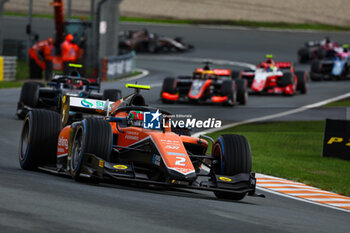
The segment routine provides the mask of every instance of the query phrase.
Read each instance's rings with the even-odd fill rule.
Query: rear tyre
[[[84,156],[84,153],[88,153],[93,154],[97,156],[106,161],[111,161],[111,153],[113,137],[112,129],[110,125],[107,121],[101,119],[95,118],[87,118],[77,127],[73,142],[71,153],[70,170],[72,177],[77,181],[81,181],[80,176],[81,171],[82,173],[82,168]]]
[[[296,71],[295,74],[297,77],[297,91],[299,91],[303,94],[306,94],[307,92],[307,84],[308,76],[307,72],[303,71]]]
[[[173,94],[176,92],[176,80],[177,79],[168,77],[164,79],[162,89],[163,92],[167,92]]]
[[[105,89],[103,93],[103,99],[106,100],[108,99],[109,100],[113,102],[114,102],[122,98],[122,95],[121,90],[117,89]]]
[[[298,59],[299,63],[306,63],[309,59],[309,52],[307,48],[301,48],[300,50],[299,48],[298,55]]]
[[[232,70],[231,73],[231,78],[234,80],[238,79],[240,75],[240,71],[234,70]]]
[[[321,71],[320,62],[317,60],[313,61],[312,61],[311,65],[310,78],[312,81],[320,81],[321,79],[321,78],[315,75],[314,76],[314,72],[316,74],[321,73]]]
[[[52,111],[38,109],[34,109],[28,113],[25,119],[23,124],[20,142],[19,153],[19,160],[21,168],[27,170],[31,170],[35,169],[39,166],[45,164],[55,164],[57,159],[56,155],[57,151],[57,146],[59,134],[62,128],[60,115],[56,112]]]
[[[26,106],[33,108],[35,108],[37,105],[39,98],[39,96],[40,86],[38,82],[27,82],[25,83],[24,83],[21,89],[21,92],[19,100],[17,107],[17,115],[19,119],[24,119],[26,115],[26,112],[22,111],[23,107]]]
[[[237,93],[236,100],[240,105],[246,105],[248,98],[248,83],[246,79],[237,79],[236,81],[235,79],[237,89]]]
[[[39,97],[40,86],[38,82],[28,82],[24,83],[21,89],[20,100],[20,102],[23,102],[23,104],[33,108],[37,105]]]
[[[215,174],[230,176],[236,175],[240,173],[250,173],[252,165],[251,155],[251,151],[249,143],[247,139],[241,135],[227,134],[219,137],[216,141],[213,146],[212,153],[213,156],[219,158],[219,163],[214,167],[215,171]],[[215,191],[214,193],[218,198],[236,200],[240,200],[245,197],[246,193],[240,193],[236,194],[219,191]]]
[[[226,106],[231,106],[235,105],[236,101],[235,96],[236,98],[235,91],[236,91],[235,88],[234,81],[232,80],[226,80],[222,82],[221,92],[222,96],[227,96],[228,98],[226,102],[223,104]]]

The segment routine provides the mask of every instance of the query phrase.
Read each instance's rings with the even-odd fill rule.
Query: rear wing
[[[231,70],[227,69],[213,69],[211,70],[215,75],[220,76],[231,76]],[[205,70],[202,68],[198,68],[194,71],[197,72],[201,72]]]
[[[276,62],[276,66],[281,69],[289,69],[294,66],[293,65],[291,62]]]

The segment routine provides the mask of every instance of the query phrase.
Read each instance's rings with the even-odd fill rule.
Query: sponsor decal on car
[[[153,156],[152,163],[158,166],[160,166],[160,163],[161,159],[160,155],[154,154]]]
[[[114,165],[113,167],[120,170],[124,170],[128,168],[126,165]]]
[[[103,110],[105,109],[105,105],[107,101],[100,100],[90,99],[75,97],[69,97],[70,99],[70,106],[85,108],[87,108]],[[109,111],[111,108],[111,104],[112,106],[113,102],[109,102]]]
[[[221,176],[222,177],[219,177],[220,180],[225,182],[229,182],[233,181],[229,178]]]
[[[89,102],[85,99],[84,98],[81,102],[81,105],[85,107],[89,108],[93,107],[93,104]]]

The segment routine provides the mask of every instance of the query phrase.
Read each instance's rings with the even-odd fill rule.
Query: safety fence
[[[13,56],[0,56],[0,81],[10,81],[15,80],[16,75],[17,57]]]
[[[132,52],[130,53],[118,56],[110,56],[103,59],[101,63],[101,74],[102,80],[108,80],[121,78],[133,73],[133,72],[135,68],[135,54],[136,53]]]

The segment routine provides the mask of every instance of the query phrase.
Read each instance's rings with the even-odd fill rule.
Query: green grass
[[[350,161],[331,158],[323,158],[322,153],[324,129],[324,121],[311,121],[306,122],[287,122],[265,123],[258,123],[240,126],[215,133],[209,135],[216,139],[219,135],[228,133],[239,134],[246,136],[250,143],[252,152],[253,166],[253,171],[297,181],[327,190],[345,195],[350,196]]]
[[[29,78],[29,65],[27,61],[23,60],[17,60],[16,75],[16,80],[24,80]]]
[[[156,23],[179,24],[189,24],[196,25],[200,24],[211,25],[220,25],[235,26],[239,26],[257,28],[264,28],[287,29],[291,29],[298,30],[296,29],[309,30],[313,30],[336,31],[350,31],[350,26],[341,26],[322,24],[297,23],[275,22],[254,21],[242,20],[201,20],[179,19],[152,19],[148,18],[126,17],[121,17],[120,20],[127,22],[135,22]]]
[[[5,88],[14,88],[21,87],[23,83],[24,82],[12,81],[0,81],[0,89]]]
[[[160,19],[147,18],[135,17],[120,17],[121,22],[138,22],[142,23],[177,24],[185,24],[196,25],[200,24],[213,25],[241,26],[245,27],[258,28],[273,28],[277,29],[312,30],[335,31],[350,31],[350,26],[342,26],[322,24],[300,23],[273,22],[256,21],[240,20],[203,20],[181,19],[170,19],[166,18]],[[4,16],[21,17],[25,17],[29,16],[25,13],[11,12],[4,12]],[[49,14],[33,14],[33,17],[42,18],[46,18],[53,19],[53,15]],[[81,16],[72,16],[71,19],[81,19]],[[90,20],[90,17],[87,15],[82,17],[86,20]]]
[[[348,98],[334,102],[324,105],[324,107],[350,107],[350,98]]]

